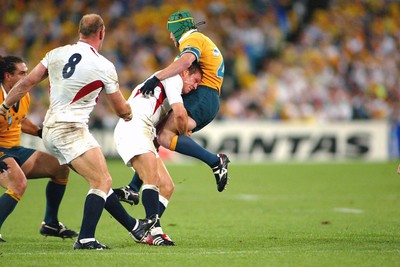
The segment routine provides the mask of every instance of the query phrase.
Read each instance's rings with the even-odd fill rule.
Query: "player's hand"
[[[124,121],[130,121],[132,119],[133,115],[132,113],[126,113],[128,114],[124,114],[120,116]]]
[[[400,176],[400,163],[398,166],[397,172]]]
[[[0,116],[1,116],[5,117],[7,113],[10,108],[11,107],[8,107],[5,103],[4,101],[0,106]]]
[[[4,161],[0,160],[0,173],[1,173],[5,172],[8,168],[8,166]]]
[[[154,94],[154,90],[156,86],[157,86],[160,81],[155,75],[152,78],[148,79],[140,89],[141,93],[145,96],[153,96]]]

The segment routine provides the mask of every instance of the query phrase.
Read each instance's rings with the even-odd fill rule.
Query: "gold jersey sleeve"
[[[224,62],[223,57],[220,51],[210,38],[199,32],[194,31],[181,41],[179,47],[181,54],[187,53],[191,53],[195,55],[198,61],[203,72],[203,77],[199,85],[203,85],[215,89],[220,95],[220,92],[224,76]]]
[[[28,113],[29,108],[30,104],[30,95],[26,94],[22,99],[13,106],[9,110],[5,117],[0,116],[0,147],[9,148],[21,145],[22,121]],[[0,89],[0,94],[2,95],[2,99],[4,99],[3,93]]]

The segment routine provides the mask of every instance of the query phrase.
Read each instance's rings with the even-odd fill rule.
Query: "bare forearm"
[[[188,130],[187,125],[187,119],[185,120],[183,116],[179,116],[181,117],[175,117],[175,124],[177,128],[177,130],[179,133],[180,134],[186,134]]]
[[[18,82],[8,94],[7,97],[4,102],[6,106],[10,107],[16,103],[31,89],[34,84],[28,79],[23,79]]]
[[[127,103],[123,104],[125,105],[120,105],[116,111],[117,115],[121,118],[125,120],[130,120],[132,117],[132,113],[131,106]]]
[[[172,63],[167,67],[160,71],[156,76],[160,81],[178,74],[187,69],[191,66],[192,63],[195,59],[194,55],[190,54],[191,53],[187,53],[183,55],[183,56]]]
[[[31,90],[32,87],[40,82],[46,78],[48,74],[47,70],[40,62],[27,76],[18,82],[14,86],[9,93],[7,97],[3,103],[4,104],[9,107],[10,107],[20,100],[27,92]]]
[[[127,101],[125,99],[120,91],[116,92],[108,95],[110,101],[112,106],[115,111],[116,114],[121,118],[127,121],[131,119],[132,117],[132,112],[131,107]]]
[[[173,114],[174,123],[176,130],[180,134],[186,134],[188,130],[188,115],[186,110],[184,107],[183,103],[175,103],[171,105],[173,111],[172,116]]]
[[[35,124],[27,118],[24,118],[21,125],[22,132],[28,134],[35,136],[38,136],[38,132],[40,128],[39,126]]]

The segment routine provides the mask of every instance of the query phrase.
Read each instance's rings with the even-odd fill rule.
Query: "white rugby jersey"
[[[184,103],[181,96],[183,85],[183,80],[179,75],[175,75],[175,76],[162,80],[154,90],[154,96],[147,97],[142,95],[142,94],[139,90],[143,85],[144,83],[139,84],[133,91],[128,100],[129,104],[131,105],[133,117],[140,117],[147,120],[150,120],[153,126],[156,126],[159,121],[162,120],[171,109],[171,105],[175,103]]]
[[[108,60],[97,52],[93,47],[83,42],[79,42],[75,44],[63,46],[52,50],[45,55],[41,62],[48,70],[48,74],[50,85],[49,94],[50,102],[50,106],[45,118],[44,125],[49,126],[55,122],[79,122],[88,123],[89,116],[98,100],[98,96],[103,88],[108,95],[119,90],[118,77],[114,65]]]

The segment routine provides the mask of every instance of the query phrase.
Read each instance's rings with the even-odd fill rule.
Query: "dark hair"
[[[188,69],[189,70],[189,74],[193,74],[197,72],[200,72],[201,76],[203,76],[203,72],[201,68],[199,63],[195,60]]]
[[[84,15],[80,21],[79,26],[79,31],[83,36],[88,37],[94,34],[100,29],[104,28],[104,22],[102,18],[99,15],[95,14],[86,14],[88,15]]]
[[[0,56],[1,57],[0,62],[0,82],[3,82],[5,73],[8,73],[13,74],[16,69],[17,69],[16,66],[17,63],[24,63],[24,62],[21,57],[11,56],[2,57]]]

